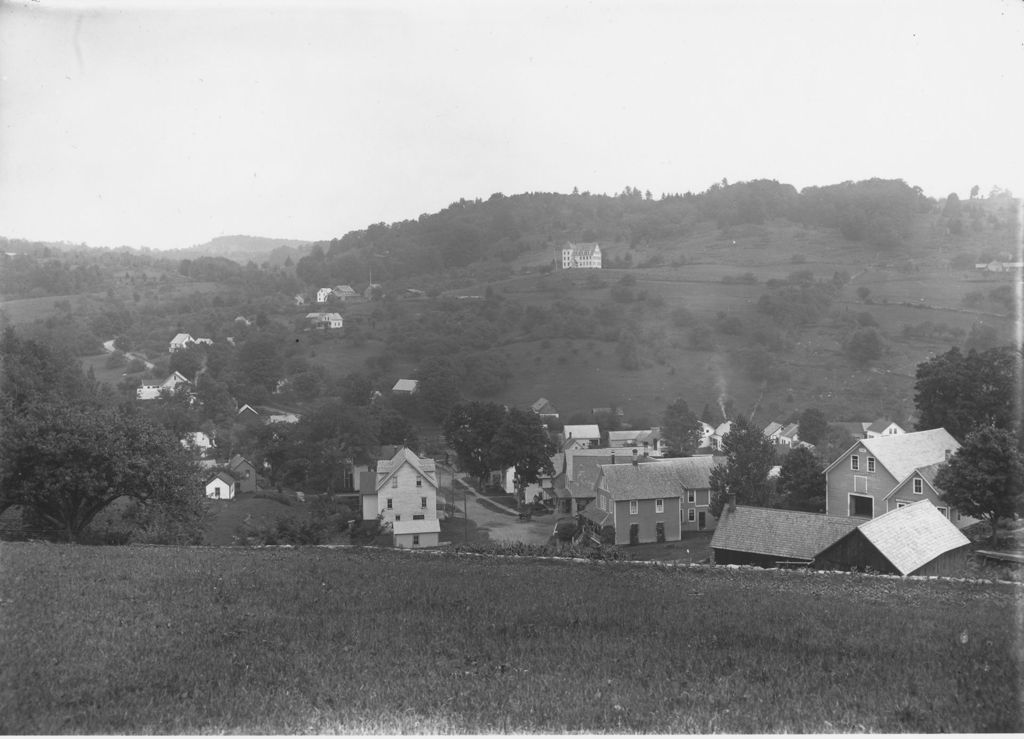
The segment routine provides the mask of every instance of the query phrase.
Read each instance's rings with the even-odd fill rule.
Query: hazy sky
[[[198,244],[218,235],[242,233],[280,238],[327,239],[375,222],[403,220],[441,209],[457,199],[533,191],[616,193],[628,185],[661,193],[705,190],[714,181],[770,178],[801,187],[874,177],[901,178],[936,197],[999,185],[1024,196],[1024,4],[1018,0],[890,0],[538,1],[522,0],[282,2],[0,2],[0,236],[163,248]]]

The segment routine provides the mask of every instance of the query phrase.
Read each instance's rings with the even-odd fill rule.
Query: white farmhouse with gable
[[[433,459],[419,457],[409,449],[402,446],[391,459],[377,461],[376,479],[372,492],[362,494],[364,521],[381,516],[383,521],[392,524],[395,546],[406,548],[437,546],[440,532],[440,523],[437,517],[437,495],[438,481],[435,463]]]

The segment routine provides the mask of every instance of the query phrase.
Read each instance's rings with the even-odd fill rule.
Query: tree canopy
[[[1008,347],[992,349],[982,352],[970,351],[965,355],[956,347],[917,366],[914,399],[919,415],[916,429],[921,430],[943,427],[962,442],[971,431],[989,425],[1008,430],[1020,428],[1019,419],[1012,400],[1016,395],[1015,367],[1021,356]]]
[[[941,467],[935,477],[935,485],[942,491],[941,496],[943,500],[970,516],[986,520],[991,524],[993,546],[997,540],[997,526],[1000,519],[1009,518],[1024,512],[1024,457],[1018,447],[1018,441],[1010,431],[987,425],[968,434],[963,444],[949,462]]]
[[[755,505],[768,505],[772,488],[768,481],[768,475],[774,463],[775,457],[774,445],[763,433],[762,429],[741,415],[733,421],[732,430],[723,437],[722,446],[727,462],[712,469],[710,480],[712,496],[710,512],[716,518],[720,516],[729,495],[734,493],[737,502]]]
[[[201,512],[202,490],[198,469],[174,436],[146,421],[142,416],[120,410],[47,405],[10,419],[0,434],[0,510],[19,505],[70,541],[80,541],[87,527],[99,513],[116,500],[123,497],[161,508],[178,517],[197,520]]]
[[[823,413],[818,408],[807,408],[800,415],[798,421],[799,426],[798,433],[800,440],[810,444],[816,445],[824,439],[828,431],[828,422]]]
[[[782,505],[789,509],[813,512],[823,512],[825,508],[825,479],[822,465],[816,454],[806,447],[797,447],[788,453],[782,463],[776,485],[776,494],[780,496]]]
[[[669,443],[671,454],[679,456],[689,456],[695,452],[699,444],[701,436],[701,429],[700,422],[692,412],[684,399],[678,398],[666,408],[662,416],[661,427],[662,433]]]

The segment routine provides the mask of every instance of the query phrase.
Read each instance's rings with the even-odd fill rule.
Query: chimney
[[[632,459],[632,463],[636,468],[638,465],[638,461],[637,450],[633,448]]]
[[[950,449],[946,449],[944,454],[945,460],[946,461],[948,462],[953,455],[953,451]]]
[[[611,464],[616,464],[615,452],[614,449],[611,452]]]
[[[727,497],[727,510],[730,512],[734,512],[736,509],[736,497],[735,493],[729,493]]]

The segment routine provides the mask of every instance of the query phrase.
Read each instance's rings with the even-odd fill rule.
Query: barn
[[[723,511],[711,541],[715,564],[731,564],[773,567],[783,564],[811,564],[818,553],[855,529],[858,520],[844,517],[832,517],[825,514],[737,505],[728,505]]]
[[[815,561],[815,566],[822,569],[863,570],[869,569],[883,574],[948,576],[962,573],[970,542],[929,500],[921,500],[865,522],[820,552]]]

